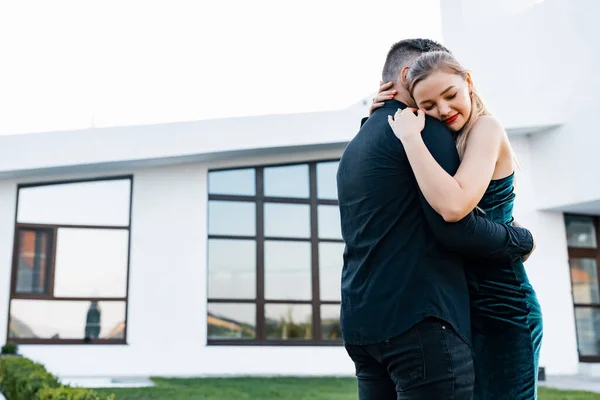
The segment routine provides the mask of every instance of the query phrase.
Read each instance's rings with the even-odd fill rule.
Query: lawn
[[[353,400],[357,399],[355,379],[349,378],[273,378],[189,379],[173,379],[155,378],[156,387],[146,388],[110,389],[98,390],[104,394],[116,393],[116,400],[245,400],[249,399],[272,400],[278,399],[285,400]],[[600,394],[581,392],[567,392],[541,388],[538,400],[600,400]]]

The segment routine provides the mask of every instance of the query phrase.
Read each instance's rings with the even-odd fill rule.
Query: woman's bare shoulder
[[[484,131],[489,133],[487,134],[492,134],[505,135],[505,131],[504,127],[497,117],[489,115],[484,115],[486,116],[481,116],[476,120],[474,126],[473,124],[472,132],[479,132]]]

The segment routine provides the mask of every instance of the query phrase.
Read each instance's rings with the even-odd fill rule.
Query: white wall
[[[578,369],[577,345],[570,282],[565,227],[560,210],[584,210],[600,216],[600,170],[598,152],[600,137],[596,131],[599,102],[600,77],[596,72],[600,63],[600,26],[594,19],[600,12],[600,3],[593,0],[505,0],[441,0],[444,42],[464,65],[473,70],[475,83],[493,112],[507,126],[530,126],[559,124],[559,127],[522,138],[511,138],[524,169],[523,178],[519,183],[520,194],[516,204],[518,219],[536,232],[539,248],[529,262],[527,268],[537,291],[544,311],[545,329],[541,364],[551,373],[576,373]]]
[[[13,251],[14,226],[15,220],[17,191],[16,190],[16,183],[8,181],[0,181],[0,276],[4,278],[0,280],[0,339],[3,343],[7,334],[7,318],[9,305],[10,289],[10,282]]]
[[[20,346],[24,354],[45,364],[54,372],[64,377],[91,376],[177,375],[281,374],[300,375],[353,375],[353,367],[342,347],[254,347],[206,346],[206,241],[207,169],[335,158],[341,154],[338,150],[266,157],[237,158],[205,164],[193,164],[118,172],[118,174],[134,174],[131,254],[128,320],[128,346],[72,346],[38,345]],[[534,186],[530,184],[535,177],[531,141],[524,137],[510,139],[523,168],[518,177],[518,194],[515,212],[516,218],[536,234],[538,248],[527,264],[527,270],[541,302],[545,318],[545,332],[541,363],[551,373],[575,373],[577,366],[576,344],[564,228],[561,214],[536,211]],[[0,271],[10,277],[16,190],[16,181],[0,181],[0,226],[4,240],[0,241]],[[9,284],[7,280],[0,288],[0,310],[6,322]],[[68,179],[74,176],[62,176],[45,179]],[[5,321],[0,326],[4,335],[7,326]],[[32,178],[26,181],[40,181]]]
[[[335,111],[208,120],[141,126],[132,126],[5,136],[0,136],[0,177],[23,176],[23,171],[37,171],[41,173],[50,168],[81,167],[98,164],[106,164],[135,165],[141,161],[193,157],[197,161],[213,160],[225,153],[299,146],[310,146],[348,142],[358,132],[361,118],[368,114],[368,107],[360,103],[347,109]]]
[[[52,372],[64,377],[91,376],[146,376],[150,375],[183,376],[248,374],[257,375],[352,375],[355,369],[342,346],[288,347],[206,346],[206,269],[207,255],[206,251],[207,173],[208,168],[336,158],[341,153],[324,151],[302,154],[220,161],[209,165],[195,164],[130,171],[120,171],[119,174],[134,174],[127,345],[21,345],[21,350],[24,355],[44,363]],[[10,276],[16,193],[16,182],[0,181],[0,273]],[[5,280],[0,289],[1,333],[5,334],[7,317],[9,283]],[[51,177],[56,180],[70,177]]]
[[[599,106],[600,76],[597,72],[600,62],[600,25],[594,19],[600,12],[600,2],[593,0],[505,0],[441,0],[444,41],[462,63],[473,70],[475,82],[493,112],[508,126],[531,126],[559,123],[563,126],[549,132],[536,134],[532,138],[532,153],[536,164],[535,188],[539,208],[547,209],[560,208],[564,205],[600,199],[600,185],[592,184],[600,179],[598,151],[600,138],[596,131]]]
[[[531,140],[525,137],[511,138],[511,143],[516,153],[521,169],[517,175],[516,187],[517,195],[514,214],[516,220],[532,231],[536,240],[536,250],[526,264],[526,269],[531,282],[537,293],[542,309],[544,321],[544,333],[540,363],[549,374],[575,374],[578,370],[577,342],[569,270],[566,236],[563,213],[539,211],[537,207],[537,194],[533,183],[536,178],[535,157]]]

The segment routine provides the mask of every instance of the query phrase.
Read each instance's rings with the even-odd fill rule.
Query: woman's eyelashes
[[[436,106],[430,103],[426,106],[422,106],[421,108],[425,111],[431,111]],[[453,99],[457,96],[457,92],[455,92],[451,94],[447,96],[446,95],[446,100],[451,100]]]

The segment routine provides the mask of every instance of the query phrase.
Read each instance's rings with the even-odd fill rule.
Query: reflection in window
[[[336,177],[339,161],[335,161],[331,162],[323,162],[317,164],[317,193],[319,199],[324,199],[337,200],[337,182]]]
[[[579,355],[581,361],[596,361],[600,354],[600,308],[596,308],[600,303],[599,279],[597,262],[598,256],[597,233],[598,217],[575,215],[566,215],[565,220],[567,235],[570,270],[573,300],[574,304]]]
[[[19,188],[17,223],[64,225],[129,226],[130,195],[131,183],[129,179],[111,180],[45,185]]]
[[[589,248],[596,248],[597,246],[596,232],[593,217],[577,216],[566,216],[565,219],[567,233],[568,247]]]
[[[312,336],[312,310],[310,305],[280,304],[267,304],[265,307],[265,317],[266,335],[268,339],[310,339]]]
[[[264,195],[268,197],[309,198],[309,172],[308,165],[296,165],[294,166],[270,167],[264,169]]]
[[[209,298],[248,299],[254,299],[256,295],[256,242],[252,240],[210,239],[208,251],[208,268],[209,272],[208,287]]]
[[[319,238],[326,239],[342,239],[341,228],[340,214],[338,206],[326,205],[318,205],[318,224]]]
[[[266,203],[264,207],[265,223],[265,236],[272,237],[305,238],[310,238],[310,209],[309,205],[288,204]]]
[[[322,300],[333,301],[341,301],[341,272],[343,264],[344,243],[319,243],[319,260],[320,282],[320,292]]]
[[[15,299],[11,301],[9,329],[9,337],[19,339],[123,339],[125,328],[125,301],[104,301],[100,302],[80,301],[65,301],[23,300]]]
[[[578,341],[578,347],[580,356],[596,356],[600,355],[600,309],[592,308],[586,308],[582,307],[575,310],[576,318],[576,326]]]
[[[322,340],[341,340],[340,309],[340,305],[321,305],[321,324]]]
[[[572,258],[570,261],[571,274],[573,298],[576,304],[598,304],[600,300],[599,296],[598,285],[597,265],[595,259],[582,259]]]
[[[210,194],[233,195],[238,195],[255,196],[255,169],[237,169],[239,170],[216,171],[208,173],[208,186]]]
[[[20,230],[18,234],[17,277],[16,293],[25,293],[36,294],[47,293],[48,289],[49,267],[49,254],[52,244],[51,230]]]
[[[9,340],[16,343],[60,343],[66,340],[76,343],[125,343],[127,284],[129,256],[129,232],[132,178],[117,178],[97,181],[27,185],[18,188],[17,220],[15,241],[17,245],[12,273],[17,275],[11,293],[8,333]]]
[[[341,344],[339,321],[340,284],[344,245],[342,240],[336,186],[337,160],[280,166],[271,166],[209,172],[208,277],[208,344],[255,344],[270,345],[275,341],[292,345],[310,343]]]
[[[248,236],[252,236],[256,235],[256,209],[254,203],[246,202],[224,201],[210,201],[208,211],[208,226],[209,234],[214,235]]]
[[[54,297],[125,297],[126,291],[129,238],[129,230],[99,229],[83,229],[59,228],[57,237],[55,270]]]
[[[312,298],[311,279],[311,246],[309,242],[265,241],[265,247],[264,260],[265,266],[265,298],[276,300],[309,300]]]
[[[225,304],[213,303],[208,305],[207,321],[208,327],[208,339],[250,339],[255,338],[256,334],[255,330],[256,308],[255,304]]]

